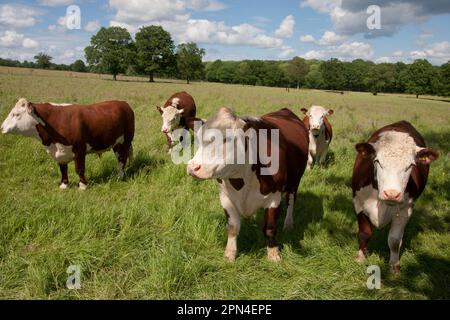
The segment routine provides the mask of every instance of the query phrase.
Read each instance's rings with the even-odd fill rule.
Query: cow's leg
[[[61,180],[60,189],[63,190],[67,189],[69,185],[68,174],[68,165],[66,164],[59,164],[61,175]]]
[[[293,215],[295,202],[296,200],[296,193],[291,193],[287,192],[286,195],[287,212],[285,220],[284,225],[283,231],[285,232],[289,231],[293,229],[294,221]]]
[[[325,164],[327,158],[328,150],[329,148],[327,144],[322,151],[322,153],[319,160],[319,163],[321,166]]]
[[[276,242],[277,225],[277,221],[279,214],[279,207],[273,208],[266,209],[265,216],[264,226],[263,231],[266,238],[267,244],[267,256],[269,261],[275,262],[279,262],[281,259],[279,252],[279,249]]]
[[[314,160],[314,159],[311,152],[309,152],[308,155],[307,169],[310,170],[312,167]]]
[[[372,235],[372,226],[370,221],[368,217],[362,212],[360,212],[357,217],[358,221],[359,233],[359,249],[358,254],[356,258],[356,261],[361,263],[365,261],[365,258],[368,252],[367,248],[368,244],[369,241]]]
[[[77,152],[75,155],[75,165],[76,171],[79,176],[80,179],[79,184],[79,190],[83,191],[87,189],[87,182],[85,176],[85,161],[86,153],[81,151],[82,152]]]
[[[240,228],[240,215],[233,209],[224,209],[227,220],[228,228],[228,239],[226,248],[224,256],[226,260],[230,262],[234,262],[236,258],[237,248],[237,238],[239,234]]]
[[[130,155],[131,145],[120,144],[115,146],[114,146],[113,150],[116,156],[118,163],[119,175],[119,179],[123,180],[125,176],[125,168],[129,155]]]
[[[171,152],[173,144],[172,138],[170,134],[169,133],[165,133],[166,138],[168,147],[168,153],[171,154]]]
[[[407,207],[399,211],[398,215],[394,215],[391,225],[388,238],[388,242],[390,250],[390,269],[392,273],[396,273],[400,272],[400,251],[405,228],[412,212],[412,208]]]

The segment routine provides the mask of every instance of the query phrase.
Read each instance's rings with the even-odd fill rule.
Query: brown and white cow
[[[375,132],[366,143],[357,144],[356,149],[358,153],[353,172],[352,185],[354,206],[358,216],[359,234],[359,249],[357,261],[363,262],[367,253],[367,244],[372,235],[372,225],[380,229],[391,222],[388,242],[390,249],[390,266],[392,272],[399,272],[400,268],[399,255],[405,228],[413,212],[413,203],[422,193],[427,182],[430,163],[438,158],[438,152],[427,148],[424,139],[416,129],[409,123],[405,121],[401,121],[382,128]]]
[[[321,165],[325,163],[331,141],[333,136],[332,127],[328,119],[329,116],[333,115],[334,111],[332,110],[327,110],[320,106],[313,106],[308,110],[302,107],[301,111],[305,114],[304,123],[309,133],[310,144],[309,145],[308,165],[309,170],[314,163]]]
[[[161,114],[163,122],[161,130],[166,136],[169,152],[170,153],[174,143],[173,141],[172,132],[178,129],[183,128],[187,130],[191,129],[194,130],[194,121],[202,121],[196,118],[196,105],[193,97],[186,92],[178,92],[171,96],[164,105],[163,108],[157,106],[157,109]]]
[[[268,260],[277,261],[281,260],[275,239],[277,230],[277,220],[280,213],[280,202],[284,191],[287,202],[287,214],[284,226],[284,230],[292,229],[293,225],[293,212],[299,184],[306,167],[308,147],[308,133],[302,121],[290,109],[284,109],[257,118],[236,116],[234,112],[228,108],[221,108],[218,113],[208,120],[197,132],[197,136],[203,137],[201,143],[194,157],[189,162],[187,168],[188,174],[197,179],[203,180],[210,179],[217,179],[220,184],[220,200],[228,221],[228,241],[225,253],[226,259],[231,262],[235,260],[237,249],[237,239],[240,229],[240,215],[250,216],[258,209],[265,208],[265,219],[263,231],[267,241],[267,248]],[[257,137],[257,143],[253,144],[254,149],[249,146],[249,135],[252,131]],[[209,132],[222,133],[226,138],[222,139],[210,138]],[[239,162],[235,161],[237,156],[244,154],[245,161]],[[266,150],[270,160],[261,158]],[[266,140],[258,136],[268,131]],[[241,141],[241,149],[236,148],[237,141]],[[253,155],[255,161],[250,161]]]
[[[85,175],[85,160],[86,154],[93,153],[100,154],[112,148],[115,153],[119,163],[120,175],[123,179],[125,166],[132,152],[132,143],[135,127],[134,112],[126,102],[116,101],[108,101],[87,106],[77,105],[42,103],[34,104],[23,98],[18,101],[1,126],[2,134],[17,134],[37,138],[45,147],[48,154],[59,164],[62,177],[60,189],[68,189],[68,163],[74,160],[77,173],[80,177],[79,190],[85,190],[87,186]]]

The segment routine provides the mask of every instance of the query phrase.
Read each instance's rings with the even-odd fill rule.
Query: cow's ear
[[[332,116],[334,114],[334,110],[330,109],[329,111],[328,109],[327,116]]]
[[[438,159],[439,158],[439,154],[435,150],[426,148],[422,149],[416,153],[416,155],[417,161],[423,164],[429,165],[432,162]]]
[[[376,152],[373,146],[369,143],[358,143],[355,148],[360,155],[364,158],[369,158],[374,157]]]
[[[163,111],[160,106],[157,106],[156,108],[162,116],[163,112]]]
[[[308,111],[306,108],[301,108],[301,112],[306,115]]]
[[[35,114],[35,109],[34,105],[30,102],[28,102],[26,106],[27,112],[27,113],[31,115]]]

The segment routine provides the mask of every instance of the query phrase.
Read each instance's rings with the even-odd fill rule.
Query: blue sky
[[[282,0],[276,1],[240,0],[62,0],[14,1],[2,0],[0,4],[0,57],[30,61],[38,51],[48,52],[59,63],[70,63],[79,58],[84,59],[83,48],[89,44],[90,37],[102,26],[120,25],[126,27],[133,35],[141,26],[153,24],[161,25],[171,33],[176,43],[194,41],[207,50],[205,60],[276,59],[289,59],[296,55],[308,58],[327,59],[334,57],[344,60],[360,58],[378,62],[411,61],[418,58],[425,58],[434,64],[442,64],[450,59],[450,1],[446,0]],[[66,24],[66,8],[74,4],[81,9],[81,29],[69,30]],[[381,29],[369,30],[366,22],[370,15],[366,11],[369,5],[379,5]]]

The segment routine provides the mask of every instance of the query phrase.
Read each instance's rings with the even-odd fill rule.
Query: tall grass
[[[100,158],[89,156],[87,162],[88,191],[80,193],[76,188],[77,178],[72,164],[69,168],[72,188],[63,192],[58,189],[59,169],[37,141],[15,136],[0,136],[0,298],[101,299],[409,299],[450,298],[450,158],[450,104],[446,101],[418,99],[405,95],[373,95],[361,93],[337,94],[311,90],[286,92],[282,89],[200,83],[188,85],[178,82],[147,83],[135,78],[114,82],[105,77],[46,71],[32,72],[0,67],[0,118],[4,119],[19,97],[38,101],[89,103],[111,99],[127,100],[136,112],[135,161],[128,170],[128,178],[125,182],[117,180],[116,161],[112,152]],[[162,104],[172,93],[185,89],[195,97],[200,117],[206,118],[223,106],[232,106],[240,115],[260,115],[287,106],[300,115],[299,108],[313,104],[322,105],[336,110],[332,120],[335,134],[328,168],[315,168],[303,177],[295,210],[295,229],[289,234],[279,232],[283,261],[276,265],[265,260],[265,239],[261,231],[262,211],[252,218],[243,220],[236,264],[227,264],[222,257],[226,242],[226,225],[215,182],[195,182],[186,175],[186,168],[172,163],[166,153],[165,139],[160,132],[161,119],[154,106]],[[424,136],[429,145],[439,150],[441,157],[432,167],[426,191],[417,202],[413,216],[406,230],[401,260],[403,272],[398,276],[389,275],[387,230],[376,230],[369,247],[371,253],[365,266],[354,261],[357,249],[357,226],[351,198],[350,179],[355,155],[354,144],[367,139],[374,129],[397,120],[410,120]],[[366,289],[367,266],[373,264],[382,267],[382,289],[373,291]],[[70,265],[80,265],[82,274],[80,291],[66,289],[67,269]]]

